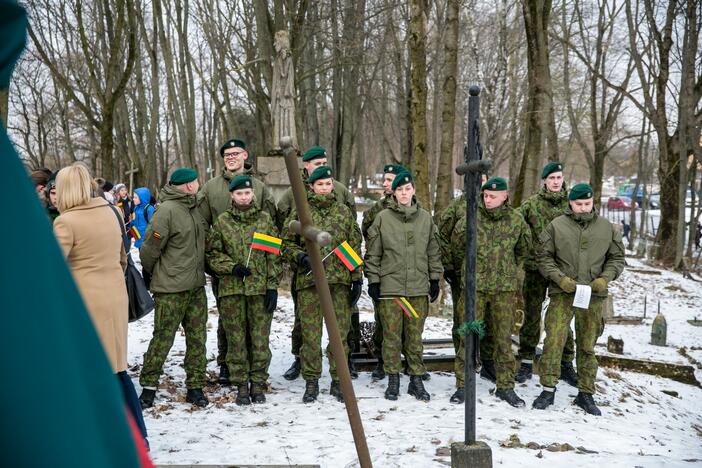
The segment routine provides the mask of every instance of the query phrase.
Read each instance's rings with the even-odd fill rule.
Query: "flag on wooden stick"
[[[337,247],[334,252],[349,270],[352,271],[354,270],[363,263],[361,258],[358,255],[348,243],[349,242],[345,241]]]

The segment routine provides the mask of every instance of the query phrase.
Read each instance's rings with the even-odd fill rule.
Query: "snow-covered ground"
[[[545,411],[531,410],[531,403],[540,391],[537,378],[516,387],[517,393],[528,402],[526,408],[514,409],[490,395],[491,383],[477,379],[477,433],[492,449],[494,465],[515,466],[631,467],[638,466],[702,466],[702,392],[700,388],[649,375],[599,369],[596,400],[603,411],[603,417],[591,417],[570,403],[578,391],[564,384],[559,385],[554,406]],[[241,407],[234,405],[234,389],[213,384],[205,389],[212,403],[206,409],[195,409],[185,402],[184,372],[182,365],[185,348],[184,336],[179,332],[166,364],[155,407],[145,411],[153,460],[158,464],[317,464],[329,468],[358,466],[345,408],[327,393],[330,383],[326,360],[319,400],[313,404],[302,404],[303,380],[288,382],[281,376],[291,362],[290,337],[293,320],[291,296],[282,291],[271,332],[272,362],[270,368],[271,390],[264,405]],[[450,444],[463,439],[464,407],[448,403],[454,388],[454,377],[447,373],[434,373],[426,385],[432,399],[429,403],[419,402],[406,394],[408,377],[401,377],[401,396],[395,403],[382,398],[387,380],[371,383],[370,373],[361,373],[354,386],[374,467],[415,467],[450,466]],[[690,364],[677,350],[685,345],[691,358],[702,362],[702,329],[688,324],[686,320],[702,316],[702,284],[680,278],[680,274],[665,272],[657,276],[627,271],[612,285],[616,315],[643,315],[643,295],[648,297],[648,317],[642,325],[608,325],[599,343],[606,343],[607,335],[623,338],[626,355]],[[139,392],[138,374],[153,329],[153,314],[129,326],[129,369]],[[214,301],[208,286],[209,308],[207,353],[209,378],[216,381],[216,316]],[[650,346],[650,326],[658,299],[668,322],[668,348]],[[449,337],[451,324],[447,319],[431,317],[427,321],[425,337]],[[360,302],[361,320],[372,320],[371,302],[364,292]],[[653,269],[628,258],[631,269]],[[702,371],[697,370],[697,378],[702,382]]]

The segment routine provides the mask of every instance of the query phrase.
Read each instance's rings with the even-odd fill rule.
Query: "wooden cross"
[[[134,174],[138,172],[139,172],[139,168],[135,168],[133,161],[131,164],[131,169],[125,172],[125,174],[129,175],[129,193],[133,193],[132,191]]]

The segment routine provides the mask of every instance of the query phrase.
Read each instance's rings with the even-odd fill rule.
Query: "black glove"
[[[273,313],[277,305],[277,301],[278,295],[277,290],[273,289],[267,289],[266,292],[264,302],[264,306],[267,313]]]
[[[142,275],[146,289],[149,290],[150,288],[151,278],[151,274],[145,270],[142,269]]]
[[[368,285],[368,292],[369,296],[373,299],[373,301],[377,303],[380,299],[380,284],[378,283],[373,283]]]
[[[439,281],[437,280],[430,280],[430,286],[429,290],[430,302],[434,302],[437,298],[440,290],[439,285]]]
[[[352,307],[356,305],[361,295],[362,281],[353,281],[351,285],[349,305]]]
[[[303,271],[309,271],[312,269],[308,254],[301,252],[297,254],[297,263]]]
[[[447,270],[445,271],[444,272],[444,278],[451,288],[454,288],[454,285],[457,280],[457,276],[453,270]]]
[[[235,276],[243,279],[244,278],[251,275],[252,273],[249,267],[244,266],[243,264],[238,263],[233,267],[232,274]]]

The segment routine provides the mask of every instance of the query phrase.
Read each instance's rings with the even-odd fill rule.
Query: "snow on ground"
[[[492,449],[494,466],[646,466],[686,467],[702,465],[702,389],[650,375],[599,369],[596,400],[603,411],[603,417],[591,417],[570,403],[578,391],[562,383],[556,391],[556,405],[545,411],[531,410],[531,403],[540,391],[537,378],[516,387],[517,393],[527,401],[527,408],[513,409],[490,394],[491,383],[477,379],[477,433]],[[239,407],[234,404],[234,390],[213,384],[205,389],[212,403],[206,409],[195,409],[185,402],[184,372],[182,365],[185,348],[183,332],[179,333],[166,363],[155,407],[144,412],[150,436],[151,454],[156,464],[316,464],[329,468],[358,466],[345,408],[328,394],[330,381],[325,360],[319,400],[313,404],[302,404],[304,380],[288,382],[281,376],[291,363],[290,336],[293,321],[292,302],[288,293],[282,291],[271,332],[272,363],[270,369],[271,390],[264,405]],[[371,382],[370,373],[361,373],[354,386],[373,463],[379,467],[417,467],[450,466],[450,444],[464,438],[464,407],[447,402],[454,389],[454,377],[447,373],[434,373],[426,386],[433,400],[426,404],[406,394],[408,377],[401,377],[401,396],[395,403],[382,398],[387,381]],[[692,357],[702,362],[702,329],[689,325],[685,320],[702,315],[702,284],[682,279],[678,273],[663,272],[657,276],[626,271],[612,286],[616,315],[642,315],[644,293],[649,297],[648,317],[642,326],[608,325],[600,341],[605,344],[607,336],[623,337],[625,354],[688,364],[688,360],[677,352],[679,346],[687,346]],[[153,314],[129,326],[129,369],[139,392],[138,373],[153,329]],[[649,346],[651,321],[658,298],[668,321],[668,348]],[[207,350],[209,378],[216,381],[216,316],[214,301],[208,286],[209,313]],[[427,320],[425,337],[450,337],[450,320],[432,317]],[[372,320],[371,302],[364,292],[360,302],[361,320]],[[628,258],[631,269],[653,269]]]

